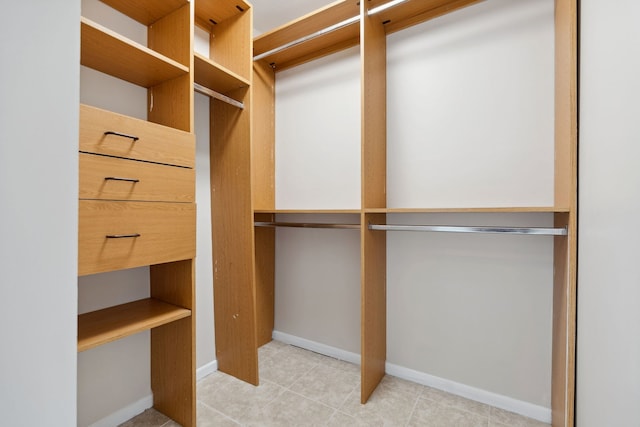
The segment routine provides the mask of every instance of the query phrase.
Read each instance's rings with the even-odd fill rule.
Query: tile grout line
[[[222,415],[224,417],[228,419],[241,426],[244,426],[244,424],[226,414],[220,411],[204,402],[199,400],[200,403],[213,411],[218,413]]]
[[[413,406],[406,423],[405,426],[409,425],[414,414],[419,401],[423,394],[425,389],[423,386],[420,390],[420,392],[416,397]]]

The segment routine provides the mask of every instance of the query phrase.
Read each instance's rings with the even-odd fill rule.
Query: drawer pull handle
[[[132,178],[113,177],[105,177],[104,180],[124,181],[129,182],[137,183],[141,180]]]
[[[136,238],[142,236],[138,233],[135,233],[133,234],[112,235],[106,235],[106,238],[111,239],[130,238]]]
[[[133,142],[135,142],[140,139],[139,138],[139,137],[131,135],[120,133],[112,131],[106,131],[105,130],[104,135],[112,135],[119,136],[125,138],[129,138],[133,140]]]

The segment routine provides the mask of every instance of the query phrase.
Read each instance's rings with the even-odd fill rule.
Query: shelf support
[[[227,103],[240,109],[244,109],[244,103],[241,102],[227,96],[219,93],[197,83],[194,83],[194,90],[197,92],[210,97]]]

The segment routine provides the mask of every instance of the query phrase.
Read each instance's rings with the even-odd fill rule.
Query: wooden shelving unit
[[[85,18],[81,18],[81,64],[137,85],[147,88],[151,87],[189,72],[187,67],[146,47],[127,39],[108,29]]]
[[[191,310],[169,304],[162,301],[149,298],[120,305],[80,315],[78,323],[79,327],[78,334],[78,352],[83,351],[147,330],[157,327],[191,316]]]
[[[386,129],[386,39],[389,34],[473,4],[480,0],[408,0],[403,2],[342,0],[261,35],[254,40],[254,59],[251,93],[254,112],[251,151],[253,215],[255,222],[274,222],[277,214],[359,214],[361,227],[361,401],[365,403],[384,374],[386,354],[386,236],[384,232],[369,230],[368,224],[386,225],[387,214],[442,213],[548,213],[554,215],[555,227],[568,229],[568,234],[554,237],[554,273],[552,387],[553,426],[570,426],[574,425],[575,367],[575,331],[577,178],[576,165],[577,141],[577,24],[575,0],[556,0],[555,5],[555,173],[554,206],[454,207],[409,206],[389,208],[386,199],[386,168],[387,152]],[[277,72],[359,44],[361,60],[361,182],[361,205],[359,210],[277,209],[275,205],[274,122]],[[254,339],[255,330],[268,341],[272,324],[275,253],[275,229],[255,226],[254,241],[255,252],[236,253],[235,261],[244,264],[253,263],[255,274],[253,288],[227,295],[228,300],[244,301],[234,312],[249,312],[256,315],[248,320],[248,335],[234,336],[237,332],[216,319],[216,335],[225,335],[225,350],[251,361],[251,379],[257,378],[253,366],[255,347],[262,341]],[[242,372],[237,377],[246,377],[248,373]]]
[[[193,132],[193,6],[188,0],[139,1],[103,0],[105,4],[147,26],[147,46],[137,43],[85,17],[81,17],[81,64],[101,72],[147,89],[149,106],[146,121],[81,104],[80,130],[79,249],[78,276],[150,265],[150,298],[78,315],[78,351],[82,352],[142,331],[151,330],[151,384],[155,408],[184,426],[196,426],[194,280],[195,234],[195,140]]]
[[[209,35],[209,53],[195,53],[195,82],[220,95],[242,103],[243,108],[212,97],[210,103],[210,140],[212,236],[214,275],[214,303],[216,354],[219,369],[253,384],[258,384],[257,334],[255,277],[248,259],[252,259],[254,249],[253,226],[253,209],[251,197],[251,86],[252,82],[251,62],[252,7],[244,1],[231,1],[195,0],[195,24]]]

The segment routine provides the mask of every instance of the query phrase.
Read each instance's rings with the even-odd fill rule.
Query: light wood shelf
[[[250,83],[248,80],[208,58],[198,53],[194,53],[194,81],[199,84],[217,92],[224,94],[234,90],[248,87]]]
[[[270,210],[270,209],[265,210],[261,209],[259,210],[254,210],[254,214],[360,214],[362,210],[358,209],[274,209]]]
[[[137,21],[147,26],[152,24],[164,17],[179,9],[186,4],[188,4],[189,0],[139,0],[135,1],[125,0],[100,0],[104,3]]]
[[[189,73],[189,68],[155,51],[128,39],[82,16],[81,21],[81,64],[96,70],[146,88],[152,87],[161,83]]]
[[[548,207],[481,207],[459,208],[451,208],[444,207],[440,208],[388,208],[383,210],[379,209],[366,209],[366,212],[379,213],[383,211],[387,213],[468,213],[526,213],[545,212],[550,213],[567,212],[567,210],[562,208]]]
[[[78,316],[78,353],[134,334],[173,322],[191,316],[191,310],[166,303],[156,299],[149,298],[111,307],[105,309],[83,314]]]
[[[310,36],[331,26],[357,16],[359,12],[359,0],[341,0],[259,36],[254,39],[254,55],[258,56],[300,39]],[[359,44],[360,40],[360,30],[358,21],[343,28],[322,35],[282,51],[271,54],[262,59],[267,63],[271,64],[278,70],[286,69]],[[418,2],[404,2],[370,16],[371,20],[383,24],[382,28],[385,34],[389,34],[482,1],[483,0],[426,0]],[[370,10],[391,2],[388,0],[371,0],[366,7]]]

